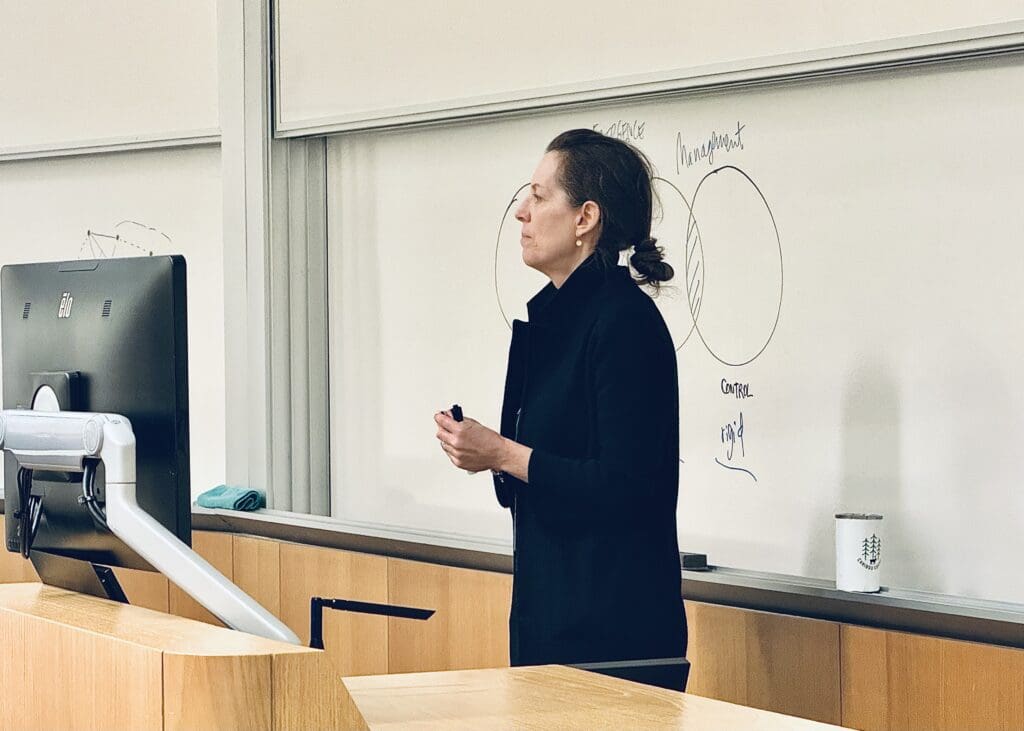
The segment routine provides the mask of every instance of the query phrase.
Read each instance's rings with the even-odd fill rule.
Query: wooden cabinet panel
[[[281,614],[280,579],[280,544],[272,540],[235,535],[233,539],[233,582],[274,615],[280,618]]]
[[[129,604],[167,613],[169,609],[169,601],[170,583],[164,575],[157,572],[132,569],[114,568],[114,573],[128,600]]]
[[[841,630],[838,623],[762,612],[747,611],[747,669],[748,705],[760,708],[839,725],[841,714],[839,651]]]
[[[509,667],[508,617],[511,598],[511,575],[441,566],[389,558],[389,603],[437,610],[435,615],[426,621],[389,619],[389,673],[498,667]]]
[[[896,729],[917,729],[938,731],[940,712],[938,701],[941,692],[939,668],[942,661],[940,640],[932,637],[924,637],[892,632],[886,632],[886,673],[889,726]]]
[[[692,665],[688,691],[695,694],[838,725],[841,714],[839,660],[840,633],[838,623],[691,602],[686,602],[690,628],[690,644],[687,655]]]
[[[1024,650],[986,646],[976,643],[942,640],[941,691],[943,700],[941,715],[942,726],[947,729],[994,729],[1007,730],[1024,728]]]
[[[1024,728],[1024,650],[851,626],[843,626],[841,647],[842,659],[843,724],[871,731],[962,731]]]
[[[230,580],[233,578],[233,548],[232,535],[228,533],[207,531],[195,531],[192,537],[192,549],[205,559]],[[171,583],[169,593],[169,610],[172,614],[221,626],[224,624],[178,587]]]
[[[280,549],[281,618],[307,645],[309,640],[309,604],[311,597],[340,598],[388,604],[387,558],[329,549],[282,543]],[[365,675],[388,673],[388,621],[386,617],[347,613],[329,610],[324,610],[323,623],[325,649],[341,675]]]
[[[687,691],[694,694],[745,705],[747,696],[746,647],[746,619],[744,610],[689,601],[685,601],[685,605],[688,624],[688,642],[687,657],[691,664],[687,687]]]
[[[10,583],[39,582],[39,577],[30,561],[23,558],[20,554],[7,551],[5,547],[0,546],[0,583]]]
[[[841,676],[842,724],[859,729],[885,731],[889,730],[888,685],[886,659],[886,632],[845,625],[841,629]]]

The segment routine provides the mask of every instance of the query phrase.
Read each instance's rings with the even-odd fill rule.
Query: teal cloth
[[[206,508],[227,509],[245,511],[251,511],[265,507],[266,503],[265,493],[261,490],[237,487],[230,487],[226,485],[219,485],[199,495],[196,501],[199,505]]]

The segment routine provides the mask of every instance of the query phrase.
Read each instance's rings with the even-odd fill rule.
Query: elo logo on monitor
[[[70,318],[71,310],[73,303],[73,298],[69,292],[63,292],[58,312],[58,318],[61,319]]]

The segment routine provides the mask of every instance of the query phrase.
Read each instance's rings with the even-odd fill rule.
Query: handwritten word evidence
[[[606,125],[598,124],[592,125],[592,129],[610,137],[629,142],[640,141],[644,139],[645,134],[646,122],[639,120],[625,120],[619,119]]]

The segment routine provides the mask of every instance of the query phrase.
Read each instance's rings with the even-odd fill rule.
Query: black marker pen
[[[463,413],[461,408],[458,404],[454,404],[451,409],[453,419],[457,422],[463,422]]]

